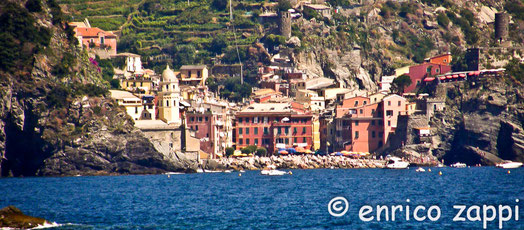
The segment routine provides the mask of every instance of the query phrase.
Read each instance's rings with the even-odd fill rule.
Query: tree
[[[519,60],[515,58],[513,58],[513,59],[509,61],[507,65],[505,66],[506,70],[506,73],[510,76],[514,77],[516,79],[521,82],[524,82],[524,64],[519,62]]]
[[[404,74],[394,79],[391,86],[392,91],[398,94],[402,94],[403,93],[405,88],[410,86],[412,84],[412,80],[411,79],[408,75]]]
[[[245,148],[250,152],[248,153],[255,153],[257,150],[257,146],[253,145],[250,145]]]
[[[214,37],[210,45],[209,51],[210,51],[216,54],[220,54],[222,53],[223,49],[227,47],[227,44],[225,38],[222,36],[217,36],[215,37]]]
[[[290,4],[289,0],[280,0],[278,1],[278,5],[277,7],[279,11],[287,11],[287,10],[292,8],[291,4]]]
[[[228,157],[234,154],[235,149],[232,147],[226,147],[225,150],[225,155]]]
[[[213,8],[219,11],[222,11],[226,9],[228,4],[228,0],[213,0],[211,4],[212,8]]]
[[[256,150],[256,155],[262,157],[262,156],[266,156],[267,154],[267,150],[263,147],[261,147]]]

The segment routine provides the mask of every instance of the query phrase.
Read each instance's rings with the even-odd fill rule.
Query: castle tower
[[[289,11],[282,11],[280,12],[279,13],[279,29],[280,35],[284,36],[287,39],[291,37],[291,15]]]
[[[173,71],[169,68],[169,64],[162,74],[162,80],[159,85],[160,91],[158,95],[159,103],[159,118],[165,122],[169,124],[181,125],[180,110],[180,90],[178,84],[178,80]]]
[[[505,41],[507,39],[509,31],[509,15],[505,13],[496,13],[495,16],[495,39],[499,42]]]

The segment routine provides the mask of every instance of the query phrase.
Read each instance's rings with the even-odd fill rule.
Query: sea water
[[[483,229],[483,220],[477,221],[477,215],[482,219],[483,205],[497,207],[501,205],[511,207],[513,217],[503,223],[503,229],[524,229],[524,168],[507,170],[490,167],[457,168],[432,168],[431,172],[416,172],[414,168],[403,170],[369,169],[339,169],[293,170],[291,175],[277,176],[265,176],[256,171],[225,173],[165,175],[15,178],[0,178],[0,206],[14,205],[29,215],[41,217],[58,224],[54,229]],[[329,213],[328,203],[339,196],[347,200],[347,211],[338,218]],[[439,207],[440,217],[434,221],[427,218],[423,221],[414,220],[413,211],[417,206],[423,206],[418,215],[422,217],[431,206]],[[480,210],[469,211],[472,220],[468,219],[468,211],[461,214],[467,221],[454,221],[458,212],[456,205],[471,207],[480,206]],[[491,221],[486,221],[487,229],[499,229],[499,215]],[[359,216],[364,206],[373,208],[363,221]],[[402,206],[403,210],[396,210],[394,222],[391,217],[393,206]],[[339,202],[334,209],[345,211],[344,202]],[[382,211],[378,221],[377,208],[387,209]],[[515,221],[516,205],[521,209]],[[409,220],[405,219],[408,206],[410,210]],[[431,215],[435,218],[436,212],[433,208]]]

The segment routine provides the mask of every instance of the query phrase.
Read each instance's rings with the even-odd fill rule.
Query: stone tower
[[[509,31],[509,15],[505,13],[501,12],[503,13],[496,13],[495,16],[495,39],[500,42],[504,41],[507,39]]]
[[[159,84],[160,92],[158,95],[159,103],[159,118],[165,122],[169,124],[181,125],[180,110],[180,91],[177,78],[172,70],[171,70],[168,65],[162,74],[162,80]]]
[[[290,38],[291,36],[291,15],[289,11],[283,11],[279,12],[279,29],[280,35],[285,36],[283,37]]]

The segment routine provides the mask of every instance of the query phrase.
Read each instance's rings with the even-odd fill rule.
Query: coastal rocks
[[[331,168],[384,168],[385,162],[381,160],[367,159],[355,159],[339,156],[327,156],[305,155],[292,155],[290,156],[253,157],[235,158],[223,158],[218,160],[218,163],[223,165],[227,168],[235,170],[257,170],[266,168],[270,166],[274,166],[280,169],[308,169]]]
[[[433,118],[430,123],[431,127],[435,128],[436,135],[434,139],[435,147],[432,151],[435,156],[444,159],[446,163],[463,162],[469,165],[481,164],[486,165],[494,165],[502,159],[524,162],[524,125],[522,121],[524,117],[524,106],[521,94],[521,86],[517,83],[487,77],[472,84],[467,81],[456,85],[442,86],[447,92],[441,96],[447,96],[446,105],[446,110],[437,114]]]
[[[17,208],[13,206],[8,206],[0,210],[0,228],[9,228],[24,229],[33,228],[47,224],[51,224],[47,220],[40,218],[28,216],[23,213]]]

